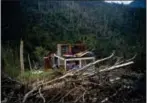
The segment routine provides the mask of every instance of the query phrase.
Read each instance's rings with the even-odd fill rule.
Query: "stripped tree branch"
[[[41,88],[39,88],[39,94],[42,99],[43,99],[43,103],[47,102],[46,101],[45,98],[44,98],[42,93],[41,92]]]
[[[132,60],[135,59],[136,55],[137,57],[137,52],[133,57],[125,61],[127,62]]]
[[[82,71],[83,70],[96,64],[109,59],[113,57],[115,53],[113,50],[113,53],[109,56],[108,57],[97,60],[94,62],[88,64],[82,68],[77,70],[76,72]]]
[[[130,65],[134,63],[133,61],[125,63],[118,65],[112,66],[108,68],[100,70],[99,72],[103,72],[108,71],[119,68]]]

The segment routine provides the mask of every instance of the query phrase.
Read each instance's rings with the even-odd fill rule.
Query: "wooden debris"
[[[87,65],[80,69],[76,70],[72,70],[68,72],[62,76],[49,81],[47,81],[43,83],[38,85],[31,90],[27,93],[25,95],[22,102],[25,103],[25,102],[30,95],[31,94],[35,91],[39,89],[41,87],[45,87],[44,90],[49,90],[54,88],[58,89],[55,87],[59,87],[63,88],[63,84],[64,86],[66,82],[62,82],[67,79],[72,78],[75,76],[80,78],[81,76],[84,80],[85,77],[82,77],[82,75],[80,73],[84,71],[91,66],[101,62],[109,59],[113,57],[114,55],[114,51],[111,55],[105,58],[98,60],[95,61]],[[113,70],[114,69],[122,68],[122,67],[130,65],[134,63],[135,62],[131,61],[130,62],[117,65],[112,66],[108,68],[103,69],[98,71],[99,73]],[[77,100],[81,98],[79,98],[78,97],[76,102],[79,101]],[[77,78],[77,82],[79,80],[81,80]],[[70,82],[70,81],[71,80],[67,81]],[[95,73],[94,75],[96,75]],[[85,95],[84,93],[83,95]],[[62,98],[63,100],[63,97]]]

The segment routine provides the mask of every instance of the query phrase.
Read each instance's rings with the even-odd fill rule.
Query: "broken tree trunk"
[[[21,70],[21,74],[24,73],[24,65],[23,52],[23,40],[21,40],[20,43],[20,64]]]

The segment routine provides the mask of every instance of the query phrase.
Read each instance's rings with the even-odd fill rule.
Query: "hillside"
[[[55,53],[57,50],[57,44],[62,43],[69,43],[74,44],[79,41],[83,43],[87,46],[87,50],[93,52],[97,60],[107,57],[113,51],[115,51],[115,56],[105,63],[95,65],[99,69],[105,68],[109,68],[112,66],[118,65],[122,63],[126,63],[128,59],[133,57],[133,66],[123,67],[119,70],[103,73],[99,75],[99,71],[95,71],[96,73],[94,76],[98,82],[94,81],[94,83],[102,84],[102,86],[93,87],[94,84],[90,85],[92,89],[91,88],[89,94],[84,95],[88,98],[96,98],[99,93],[101,93],[101,96],[97,98],[97,102],[99,102],[105,97],[112,94],[112,92],[117,92],[118,88],[123,86],[125,83],[130,86],[130,89],[126,88],[119,93],[121,94],[111,98],[109,102],[118,102],[123,95],[122,103],[125,102],[125,98],[128,102],[137,103],[144,102],[144,94],[139,94],[138,91],[134,90],[134,84],[143,77],[143,87],[145,83],[144,79],[146,70],[146,60],[145,58],[146,54],[145,49],[146,45],[145,40],[146,42],[146,11],[144,7],[136,6],[138,1],[136,0],[128,6],[124,5],[112,4],[106,3],[102,1],[67,1],[29,0],[23,0],[19,1],[2,1],[2,65],[2,69],[4,81],[10,81],[11,86],[13,82],[19,85],[24,85],[17,88],[15,92],[20,91],[20,98],[19,102],[23,100],[23,96],[30,90],[29,85],[37,82],[33,79],[47,78],[52,79],[56,74],[56,70],[52,73],[50,78],[48,73],[40,76],[35,76],[33,77],[29,70],[30,66],[30,62],[33,69],[36,70],[44,70],[44,62],[43,57],[47,56],[50,53]],[[79,86],[83,85],[80,78],[83,78],[87,82],[91,82],[92,76],[83,77],[79,74],[74,74],[77,79],[77,83],[74,76],[70,76],[71,80],[66,78],[67,80],[72,81],[75,86]],[[20,41],[23,40],[24,44],[24,49],[23,53],[24,61],[24,65],[26,74],[20,75]],[[78,100],[78,96],[68,95],[67,98],[60,98],[59,97],[60,101],[54,101],[54,98],[52,102],[58,102],[60,103],[70,99],[76,98],[75,102],[84,103],[82,99]],[[120,81],[108,86],[109,82],[108,81],[113,74],[117,75],[122,78],[124,78]],[[84,89],[88,90],[87,83],[83,90],[76,89],[75,94],[82,93]],[[74,85],[69,84],[70,87],[66,90],[61,91],[66,96],[67,91],[72,89]],[[19,81],[24,79],[24,84],[22,80],[20,84],[15,81],[11,81],[7,76]],[[57,77],[60,78],[60,75],[64,76],[65,74],[60,71],[57,71]],[[14,89],[9,89],[4,87],[4,100],[5,94],[5,90],[9,92]],[[54,96],[53,92],[48,92],[51,93],[51,97],[47,97],[46,100],[48,100]],[[31,103],[32,100],[38,100],[40,103],[41,101],[35,98],[27,100]],[[57,95],[63,96],[57,90],[55,93]],[[85,98],[86,103],[91,102],[91,100]],[[138,92],[137,97],[134,97],[133,93]],[[8,103],[13,101],[13,99],[9,97]],[[96,91],[97,95],[96,93],[93,97],[93,91]],[[127,98],[124,94],[128,95],[131,99]],[[9,82],[6,82],[6,85],[9,85]],[[14,100],[16,100],[17,96],[16,94]],[[46,95],[46,91],[42,93]],[[103,85],[103,78],[105,79]],[[131,80],[130,78],[136,78]],[[5,73],[7,75],[5,78]],[[22,76],[27,76],[26,78]],[[127,79],[124,77],[126,75]],[[81,89],[83,87],[78,87]],[[126,90],[128,92],[123,92]],[[129,90],[132,92],[130,94]],[[14,101],[17,103],[19,101]],[[21,90],[25,90],[22,92]]]

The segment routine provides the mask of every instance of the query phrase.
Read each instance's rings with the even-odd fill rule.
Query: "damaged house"
[[[95,57],[93,53],[93,52],[87,50],[86,45],[82,43],[78,43],[76,44],[57,44],[57,52],[55,53],[51,53],[46,57],[44,57],[45,67],[46,70],[50,68],[58,68],[62,67],[66,69],[64,70],[77,69],[82,68],[82,67],[91,62],[95,61]],[[94,66],[93,67],[94,69]]]

